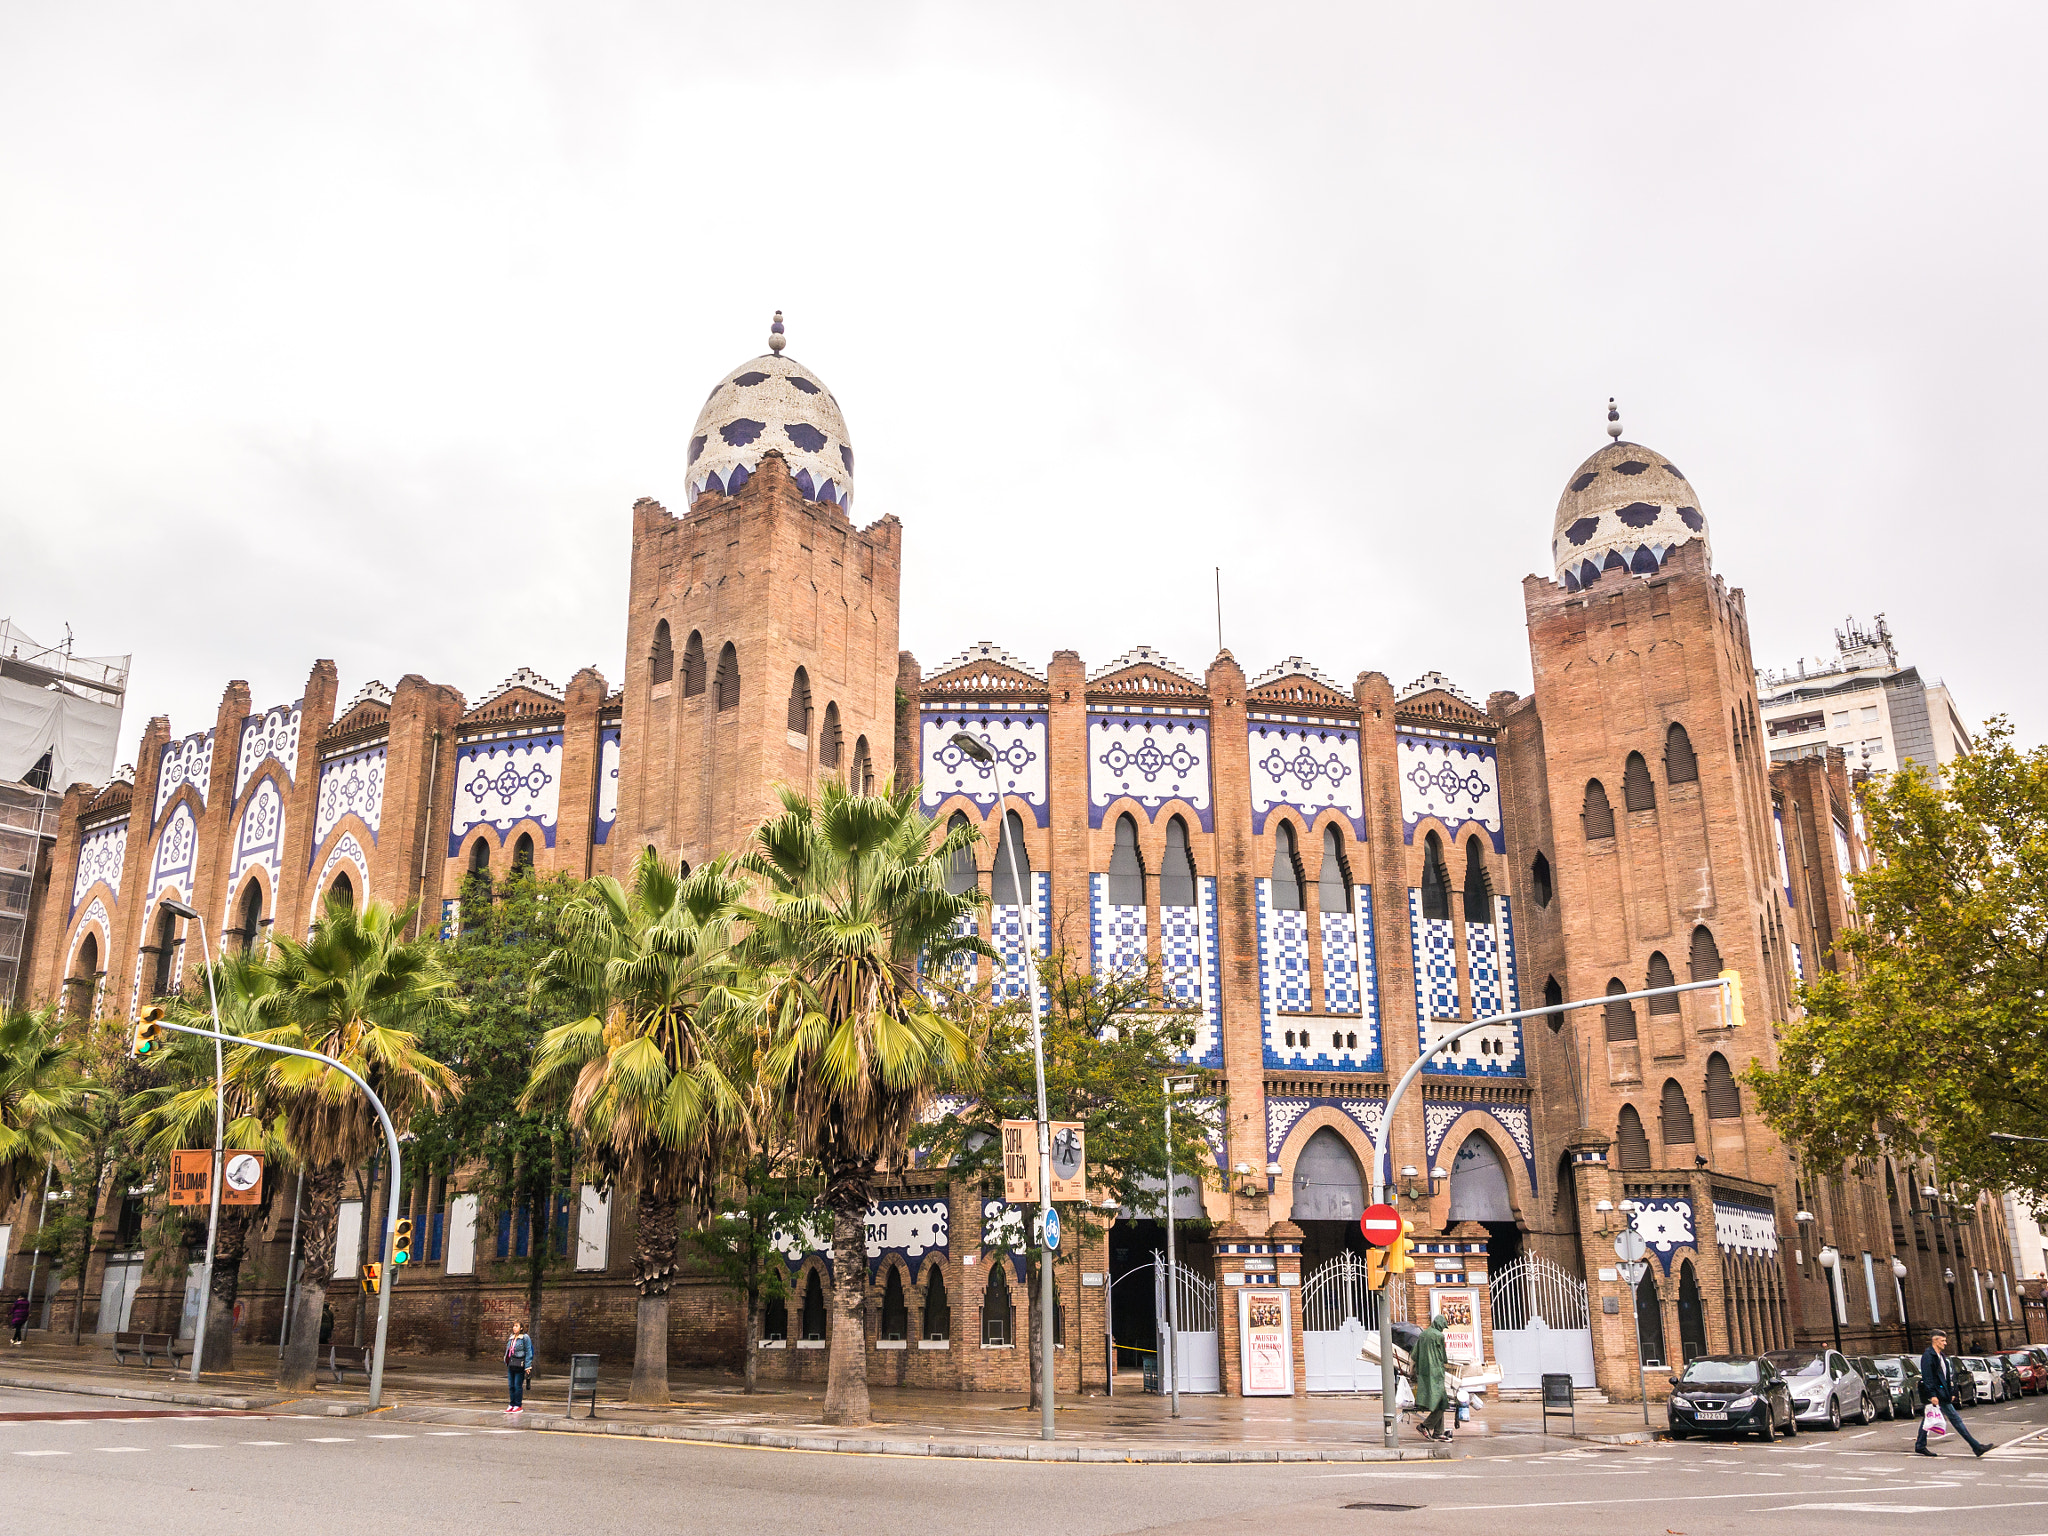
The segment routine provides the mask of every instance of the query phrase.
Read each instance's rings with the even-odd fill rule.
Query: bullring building
[[[1195,665],[1138,644],[1119,657],[1021,657],[985,640],[929,665],[898,649],[902,525],[858,504],[855,445],[826,381],[784,354],[779,319],[770,349],[719,380],[676,461],[680,505],[635,504],[623,675],[582,670],[561,687],[522,667],[478,700],[418,675],[344,685],[331,661],[314,661],[299,698],[261,701],[230,681],[213,722],[149,722],[135,773],[68,789],[31,936],[32,995],[76,1015],[123,1016],[180,985],[195,948],[165,898],[194,904],[233,946],[305,929],[329,895],[420,905],[449,926],[470,871],[624,872],[643,845],[694,864],[740,843],[785,783],[916,781],[933,818],[978,826],[992,988],[1015,995],[1027,940],[1102,971],[1142,969],[1198,1025],[1188,1060],[1214,1155],[1202,1193],[1182,1202],[1185,1390],[1255,1391],[1238,1339],[1253,1299],[1278,1295],[1297,1393],[1371,1387],[1356,1346],[1379,1301],[1363,1291],[1358,1224],[1390,1085],[1450,1023],[1739,971],[1748,1009],[1735,1028],[1714,991],[1589,1007],[1480,1030],[1423,1075],[1392,1124],[1388,1176],[1424,1240],[1417,1272],[1392,1303],[1410,1315],[1444,1309],[1513,1384],[1553,1369],[1627,1397],[1648,1362],[1842,1337],[1850,1349],[1900,1349],[1952,1309],[1943,1270],[1975,1278],[1959,1304],[1962,1333],[2012,1326],[2015,1305],[1993,1205],[1975,1229],[1930,1220],[1915,1166],[1804,1170],[1759,1119],[1743,1081],[1854,914],[1847,878],[1862,857],[1841,753],[1772,766],[1760,720],[1744,594],[1714,572],[1706,503],[1676,462],[1608,427],[1609,440],[1564,476],[1540,573],[1522,583],[1535,693],[1467,693],[1445,677],[1336,676],[1297,656],[1250,668],[1226,651]],[[585,1186],[558,1195],[545,1235],[483,1205],[460,1168],[437,1168],[397,1193],[428,1239],[396,1296],[395,1348],[486,1349],[525,1308],[528,1244],[550,1241],[562,1257],[535,1330],[545,1351],[632,1352],[631,1201]],[[993,1190],[920,1166],[891,1179],[868,1225],[870,1380],[966,1389],[1021,1386],[1035,1318],[1021,1291],[1023,1220]],[[1130,1212],[1059,1271],[1061,1387],[1101,1389],[1109,1347],[1152,1348],[1164,1277],[1159,1213]],[[822,1380],[830,1256],[799,1235],[787,1243],[792,1296],[748,1339],[732,1293],[688,1273],[671,1297],[671,1360],[732,1363],[754,1349],[767,1375]],[[142,1255],[129,1202],[113,1199],[85,1283],[87,1328],[174,1327],[187,1272]],[[276,1339],[291,1215],[287,1194],[246,1262],[237,1337]],[[315,1246],[348,1275],[367,1212],[353,1203]],[[1613,1240],[1629,1224],[1645,1236],[1650,1266],[1634,1293],[1617,1275]],[[27,1279],[21,1240],[4,1257],[9,1288]],[[55,1313],[66,1320],[80,1276],[62,1276]],[[990,747],[992,764],[959,752],[961,731]]]

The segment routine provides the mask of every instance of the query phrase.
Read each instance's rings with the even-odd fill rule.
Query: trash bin
[[[1160,1358],[1157,1352],[1149,1351],[1144,1354],[1142,1363],[1143,1379],[1143,1392],[1150,1394],[1158,1394],[1161,1390]]]
[[[578,1396],[587,1393],[590,1400],[590,1408],[587,1417],[594,1418],[600,1356],[594,1353],[570,1355],[569,1388],[567,1416],[573,1417],[574,1404]]]

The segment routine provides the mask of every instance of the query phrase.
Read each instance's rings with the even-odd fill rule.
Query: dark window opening
[[[993,865],[991,892],[993,904],[1003,906],[1022,906],[1019,886],[1028,891],[1032,884],[1030,859],[1024,840],[1022,820],[1016,811],[1008,811],[1005,815]]]
[[[731,642],[727,642],[721,650],[716,673],[716,708],[721,711],[736,707],[740,701],[740,676],[736,650]]]
[[[1626,759],[1624,777],[1624,799],[1628,812],[1654,811],[1656,805],[1653,781],[1641,752],[1631,752]]]
[[[958,847],[949,857],[945,877],[945,889],[950,895],[962,895],[974,890],[977,882],[977,871],[973,844]],[[972,827],[969,819],[963,812],[956,810],[948,819],[946,831],[949,838],[959,831]]]
[[[1196,905],[1196,873],[1185,822],[1176,814],[1168,821],[1165,854],[1159,878],[1159,899],[1162,907],[1192,907]]]
[[[1742,1113],[1739,1088],[1726,1057],[1718,1052],[1710,1054],[1707,1065],[1705,1085],[1705,1099],[1707,1115],[1710,1120],[1739,1119]],[[1888,1196],[1896,1204],[1896,1190],[1887,1165]]]
[[[1422,915],[1424,919],[1449,919],[1448,881],[1444,867],[1442,843],[1435,831],[1426,835],[1421,890]]]
[[[1557,1010],[1548,1015],[1547,1022],[1550,1029],[1555,1032],[1561,1029],[1566,1020],[1566,1016],[1560,1007],[1564,1000],[1562,989],[1554,975],[1546,978],[1543,993],[1543,999],[1545,1007]]]
[[[821,728],[818,751],[820,765],[827,768],[837,768],[841,761],[843,745],[840,717],[836,702],[828,702]]]
[[[348,874],[344,872],[337,875],[327,894],[327,902],[330,907],[339,906],[342,910],[353,911],[356,903],[356,897],[353,883]]]
[[[1637,1040],[1637,1022],[1632,1003],[1627,1001],[1610,1001],[1604,1005],[1605,1037],[1610,1043]],[[1630,990],[1619,978],[1611,978],[1605,990],[1611,999]]]
[[[1486,873],[1479,839],[1474,835],[1467,842],[1467,864],[1463,888],[1464,920],[1468,923],[1490,923],[1492,919],[1490,887]]]
[[[988,1346],[1006,1346],[1014,1344],[1014,1313],[1002,1260],[998,1257],[991,1262],[983,1303],[983,1345]]]
[[[1718,947],[1709,929],[1704,925],[1698,925],[1693,932],[1690,953],[1690,980],[1703,981],[1717,978],[1724,968]]]
[[[670,627],[666,619],[657,623],[650,659],[650,682],[655,685],[667,684],[672,681],[674,662],[673,647]]]
[[[1666,1145],[1691,1145],[1696,1141],[1693,1117],[1686,1094],[1676,1079],[1668,1079],[1662,1088],[1661,1109],[1663,1139]]]
[[[160,910],[154,947],[153,997],[167,997],[172,991],[177,940],[176,931],[177,918],[167,908]]]
[[[1619,1166],[1623,1171],[1646,1171],[1652,1166],[1649,1145],[1642,1121],[1633,1105],[1624,1105],[1620,1112],[1617,1131],[1617,1154]]]
[[[879,1323],[879,1339],[895,1341],[906,1340],[908,1333],[908,1314],[900,1267],[891,1266],[885,1288]]]
[[[805,1289],[801,1316],[802,1338],[809,1341],[823,1341],[826,1337],[826,1307],[819,1271],[813,1267],[809,1272]]]
[[[764,1340],[786,1340],[788,1335],[788,1308],[786,1299],[779,1294],[766,1300],[763,1306],[761,1335]]]
[[[857,737],[854,748],[849,787],[859,794],[870,795],[875,792],[875,781],[868,740],[864,735]]]
[[[685,697],[702,695],[706,689],[706,665],[703,641],[700,633],[693,631],[686,642],[683,664],[683,692]]]
[[[1326,826],[1323,841],[1323,854],[1318,880],[1318,908],[1321,913],[1348,913],[1351,909],[1351,874],[1343,849],[1341,836],[1334,826]]]
[[[942,1271],[934,1264],[930,1268],[922,1320],[922,1338],[932,1341],[949,1340],[951,1331],[950,1309]]]
[[[1145,904],[1145,873],[1137,838],[1137,829],[1131,816],[1126,814],[1119,817],[1114,827],[1114,842],[1106,883],[1107,902],[1110,906],[1141,907]]]
[[[535,856],[535,847],[530,834],[522,834],[515,845],[513,857],[513,869],[515,873],[523,870],[530,873],[534,864]]]
[[[811,698],[806,669],[799,665],[794,675],[787,708],[787,730],[802,735],[808,735],[811,704]]]
[[[1613,812],[1603,785],[1598,779],[1588,780],[1585,792],[1582,814],[1585,835],[1588,841],[1611,838],[1616,834]]]
[[[1645,1366],[1665,1364],[1665,1353],[1663,1322],[1661,1308],[1652,1274],[1653,1266],[1647,1266],[1635,1292],[1635,1301],[1640,1357]]]
[[[250,952],[261,932],[264,901],[261,884],[252,877],[246,884],[239,909],[239,925],[235,932],[238,948],[244,952]]]
[[[1687,732],[1682,724],[1674,722],[1668,729],[1665,759],[1668,785],[1697,782],[1698,776],[1697,760]]]
[[[1674,986],[1676,981],[1672,968],[1662,952],[1653,952],[1648,963],[1644,990]],[[1649,999],[1648,1012],[1654,1016],[1673,1015],[1681,1012],[1681,998],[1675,993],[1667,993]]]
[[[1293,827],[1289,822],[1282,820],[1277,824],[1271,883],[1271,904],[1274,911],[1305,911],[1305,884]]]
[[[1554,895],[1551,866],[1545,855],[1540,851],[1535,855],[1531,868],[1532,893],[1539,907],[1548,908]]]

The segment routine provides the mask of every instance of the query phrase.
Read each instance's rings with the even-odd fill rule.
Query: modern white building
[[[1867,629],[1852,617],[1836,633],[1833,657],[1801,658],[1790,668],[1758,672],[1759,703],[1772,762],[1824,755],[1830,747],[1842,749],[1849,770],[1881,774],[1914,763],[1935,769],[1972,749],[1972,736],[1944,682],[1925,680],[1915,666],[1901,666],[1883,614]]]

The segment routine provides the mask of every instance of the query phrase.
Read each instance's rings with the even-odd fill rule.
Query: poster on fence
[[[1476,1311],[1476,1290],[1460,1288],[1436,1288],[1431,1297],[1432,1312],[1445,1318],[1444,1336],[1447,1360],[1454,1363],[1483,1364],[1482,1341]]]
[[[1294,1394],[1294,1384],[1291,1330],[1291,1293],[1280,1288],[1248,1287],[1238,1290],[1242,1392],[1245,1396]]]

